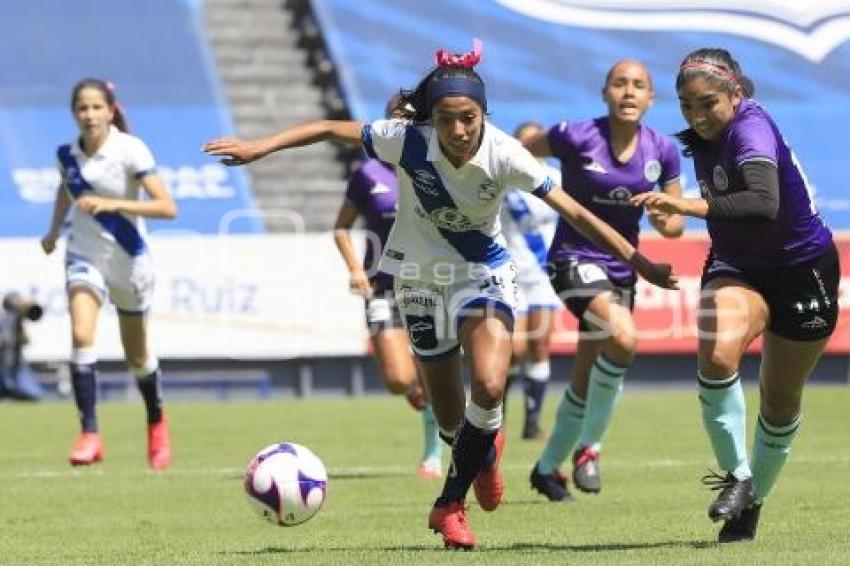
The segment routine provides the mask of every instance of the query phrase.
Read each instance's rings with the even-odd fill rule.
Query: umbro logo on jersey
[[[413,171],[413,183],[417,189],[431,196],[439,196],[439,191],[436,185],[438,180],[436,175],[425,169],[418,169]]]
[[[603,166],[595,160],[591,160],[590,162],[582,165],[582,168],[587,171],[590,171],[602,174],[606,174],[607,172]]]
[[[391,189],[387,186],[381,183],[377,183],[371,188],[369,192],[373,195],[390,193]]]

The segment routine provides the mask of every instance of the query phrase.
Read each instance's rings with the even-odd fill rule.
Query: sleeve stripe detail
[[[542,184],[531,193],[538,197],[542,198],[550,192],[554,188],[555,184],[551,178],[547,177]]]
[[[378,159],[377,155],[374,148],[372,138],[372,129],[371,124],[364,124],[361,133],[361,139],[365,150],[368,156],[374,159]]]

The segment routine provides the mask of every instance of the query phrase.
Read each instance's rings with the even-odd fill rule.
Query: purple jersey
[[[397,212],[398,194],[398,184],[394,167],[379,160],[369,159],[352,173],[346,190],[345,199],[358,210],[365,220],[365,227],[367,234],[364,268],[370,275],[370,282],[375,286],[391,289],[392,276],[377,271],[377,260],[381,256]]]
[[[769,161],[777,166],[780,190],[779,196],[780,202],[776,220],[746,219],[729,220],[707,219],[707,225],[712,244],[712,253],[719,259],[739,268],[764,268],[800,264],[823,254],[832,241],[832,235],[815,209],[805,177],[795,156],[770,117],[758,103],[745,98],[738,108],[720,143],[694,148],[694,163],[696,176],[703,198],[718,199],[729,193],[747,190],[739,168],[747,161]]]
[[[607,116],[573,123],[562,122],[552,127],[547,134],[553,156],[561,161],[563,189],[577,201],[615,229],[633,245],[638,245],[639,223],[644,209],[632,205],[628,200],[634,195],[650,191],[678,178],[680,174],[680,161],[676,146],[671,139],[646,126],[639,125],[637,149],[628,161],[620,162],[612,153],[609,141],[609,125]],[[604,265],[611,280],[633,277],[633,270],[629,265],[601,250],[585,238],[567,222],[560,218],[549,256],[549,261],[590,261]]]

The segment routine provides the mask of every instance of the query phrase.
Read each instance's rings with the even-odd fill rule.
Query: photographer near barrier
[[[16,292],[10,292],[3,297],[0,313],[0,399],[5,398],[33,401],[40,399],[43,393],[40,385],[34,378],[30,369],[23,357],[23,346],[30,342],[24,325],[25,321],[38,321],[43,315],[43,308],[35,301]]]

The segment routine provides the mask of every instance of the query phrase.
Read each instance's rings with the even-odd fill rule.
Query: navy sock
[[[547,381],[539,381],[525,376],[523,383],[526,404],[525,419],[526,426],[532,425],[538,423],[547,385]]]
[[[81,427],[83,432],[98,432],[98,427],[96,412],[97,385],[96,372],[96,364],[77,364],[71,363],[71,372],[72,382],[75,400],[78,410]]]
[[[494,441],[497,431],[485,431],[472,425],[466,418],[456,437],[452,450],[450,468],[441,494],[436,501],[436,506],[442,506],[464,499],[476,475],[490,463],[494,454]]]
[[[137,377],[137,385],[145,404],[148,424],[154,424],[159,423],[162,419],[161,373],[159,368],[144,377]]]

